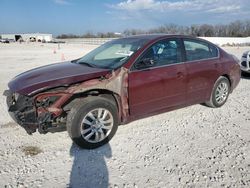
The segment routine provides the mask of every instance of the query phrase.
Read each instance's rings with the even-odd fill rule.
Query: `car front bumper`
[[[6,95],[6,100],[8,108],[8,112],[11,117],[15,122],[21,126],[26,130],[28,134],[32,134],[32,133],[36,132],[38,125],[36,114],[36,111],[34,107],[32,98],[22,95],[18,95],[13,92],[12,92],[9,90],[5,90],[3,94],[5,97]]]

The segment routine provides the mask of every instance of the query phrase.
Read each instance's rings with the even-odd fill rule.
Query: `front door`
[[[157,42],[147,49],[141,56],[134,64],[129,74],[129,98],[130,112],[131,116],[142,116],[165,109],[176,106],[186,104],[186,68],[184,63],[182,63],[181,41],[178,39],[166,39],[161,41]]]

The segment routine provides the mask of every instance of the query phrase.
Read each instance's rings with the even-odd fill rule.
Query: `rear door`
[[[129,98],[130,112],[132,116],[139,116],[148,114],[160,110],[171,107],[181,105],[186,103],[186,70],[185,65],[182,61],[181,42],[179,39],[165,39],[154,44],[146,50],[141,57],[137,60],[129,74]],[[143,67],[142,63],[145,59],[153,62],[153,67]]]
[[[220,66],[217,47],[203,41],[196,39],[183,39],[186,57],[186,66],[188,75],[187,76],[187,100],[188,104],[200,103],[204,102],[209,99],[211,91],[213,87],[215,81],[219,76],[219,72]]]

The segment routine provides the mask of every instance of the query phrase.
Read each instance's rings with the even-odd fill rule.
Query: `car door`
[[[183,39],[186,57],[186,66],[188,75],[187,76],[187,100],[188,104],[202,103],[209,99],[211,91],[213,87],[215,81],[219,76],[219,70],[221,65],[219,62],[218,51],[217,47],[214,46],[209,43],[196,39]]]
[[[144,52],[134,64],[129,74],[129,98],[130,112],[131,116],[142,116],[168,108],[176,106],[186,104],[186,68],[184,63],[182,63],[182,54],[181,41],[178,39],[166,39],[155,43]]]

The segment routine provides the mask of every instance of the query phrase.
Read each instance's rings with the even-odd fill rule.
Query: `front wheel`
[[[84,99],[83,98],[82,102],[77,104],[73,106],[67,117],[67,130],[69,135],[76,144],[81,147],[87,149],[93,149],[101,146],[107,143],[113,137],[117,130],[118,124],[118,115],[117,108],[115,102],[102,97],[88,97]]]
[[[230,89],[230,84],[229,80],[225,77],[224,76],[220,76],[215,83],[210,97],[210,101],[206,102],[206,105],[215,108],[220,107],[225,104],[229,95]]]

